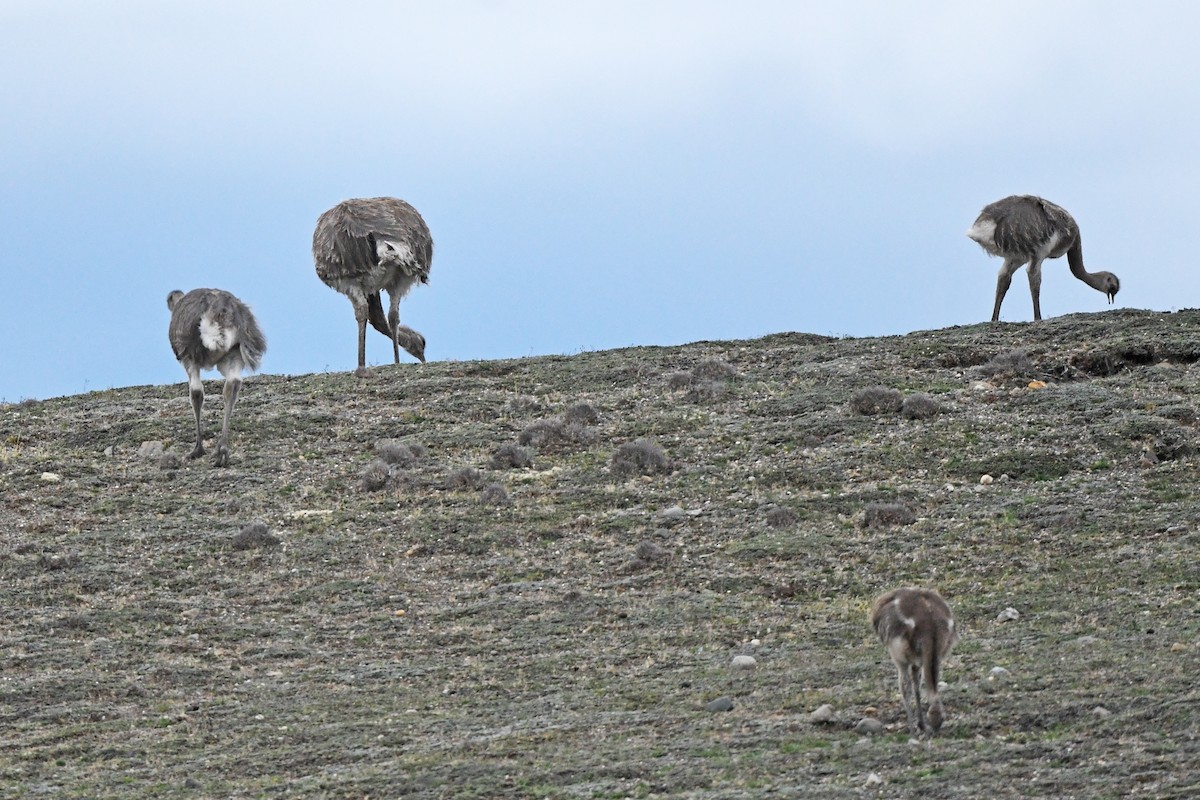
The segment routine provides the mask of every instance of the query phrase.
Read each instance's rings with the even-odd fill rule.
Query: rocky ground
[[[137,387],[0,406],[0,572],[5,610],[0,639],[0,797],[1035,797],[1200,796],[1200,586],[1196,435],[1200,313],[1119,311],[1022,324],[987,324],[877,339],[833,339],[805,334],[513,360],[377,367],[366,380],[347,373],[249,379],[237,410],[231,466],[184,460],[194,431],[185,386]],[[871,600],[883,590],[908,583],[938,587],[955,610],[963,636],[944,669],[947,724],[937,739],[915,740],[905,730],[894,671],[866,622]],[[217,426],[220,397],[209,399],[205,425]]]

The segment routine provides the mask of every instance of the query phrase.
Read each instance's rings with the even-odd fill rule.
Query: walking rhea
[[[242,370],[257,371],[266,348],[266,341],[250,309],[234,295],[219,289],[195,289],[185,294],[180,290],[171,291],[166,300],[171,313],[169,337],[174,354],[186,371],[196,423],[197,439],[195,447],[187,458],[194,459],[204,454],[201,410],[204,400],[204,388],[200,373],[202,369],[216,368],[223,376],[224,419],[221,432],[217,440],[214,462],[215,466],[227,466],[229,461],[228,439],[231,419],[242,381]]]

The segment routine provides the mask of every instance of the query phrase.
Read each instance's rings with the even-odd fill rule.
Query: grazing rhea
[[[358,375],[366,375],[365,356],[366,326],[368,322],[392,341],[395,363],[399,364],[401,347],[424,363],[425,339],[419,332],[399,324],[399,302],[416,282],[427,283],[434,248],[429,229],[420,214],[407,202],[394,197],[345,200],[319,216],[313,238],[313,255],[318,276],[327,285],[348,297],[353,305],[358,327]],[[390,307],[385,319],[380,296],[383,289],[389,293]]]
[[[204,388],[200,373],[202,369],[217,368],[223,376],[224,422],[217,443],[214,463],[218,466],[227,466],[229,459],[228,439],[231,419],[241,384],[243,370],[257,371],[266,348],[266,341],[250,309],[234,295],[218,289],[195,289],[185,294],[177,289],[166,297],[171,314],[169,337],[174,354],[186,371],[196,421],[197,439],[195,447],[187,458],[193,459],[204,454],[201,420],[201,410],[204,399]]]
[[[944,710],[938,691],[940,667],[958,637],[951,611],[943,598],[935,590],[920,588],[902,588],[890,591],[876,599],[871,618],[873,628],[897,667],[899,686],[911,734],[924,732],[935,733],[943,726]],[[921,705],[920,678],[922,672],[929,702],[928,723]]]
[[[1069,267],[1073,275],[1093,288],[1106,294],[1111,304],[1120,288],[1120,282],[1116,275],[1105,271],[1090,273],[1084,267],[1079,227],[1066,209],[1039,197],[1026,195],[1008,197],[985,206],[975,222],[966,234],[992,256],[1003,256],[1004,262],[999,271],[992,322],[998,321],[1001,304],[1015,272],[1024,264],[1028,264],[1028,275],[1035,320],[1041,320],[1040,303],[1041,265],[1045,259],[1067,255]]]

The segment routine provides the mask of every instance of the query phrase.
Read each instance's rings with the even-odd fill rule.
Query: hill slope
[[[1196,715],[1200,639],[1196,435],[1200,314],[1122,311],[1022,325],[981,325],[877,339],[832,339],[804,334],[519,360],[378,367],[365,381],[346,374],[250,378],[236,412],[230,468],[200,460],[174,468],[137,452],[150,439],[181,455],[191,449],[192,415],[183,385],[122,389],[0,408],[0,563],[6,609],[0,653],[0,793],[6,796],[736,797],[781,794],[971,797],[1191,795],[1200,784]],[[944,670],[947,725],[937,740],[910,745],[891,667],[865,621],[874,595],[898,584],[936,585],[955,608],[964,636]],[[941,412],[922,418],[856,412],[856,393],[875,385],[932,396]],[[640,437],[660,445],[671,471],[620,475],[613,451]],[[525,433],[535,446],[530,467],[489,467],[493,454]],[[363,476],[378,443],[395,462],[378,490]],[[552,422],[581,402],[598,418],[561,428]],[[279,544],[235,536],[259,520]],[[866,738],[852,727],[872,714],[887,726]],[[204,422],[214,433],[221,402],[210,397]],[[828,702],[833,721],[810,723],[809,713]],[[734,701],[728,714],[703,709],[721,695]],[[736,654],[753,655],[757,669],[733,670]]]

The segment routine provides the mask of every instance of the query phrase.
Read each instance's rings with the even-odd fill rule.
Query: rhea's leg
[[[931,689],[926,689],[929,697],[928,727],[931,732],[935,733],[939,731],[942,726],[944,719],[944,707],[937,692]]]
[[[389,301],[390,305],[388,317],[388,321],[392,334],[394,357],[394,364],[400,364],[399,325],[399,308],[400,298],[399,294],[393,294],[389,291]]]
[[[1033,307],[1035,321],[1042,320],[1040,308],[1040,288],[1042,277],[1041,270],[1042,260],[1035,259],[1029,263],[1028,272],[1028,277]]]
[[[1005,295],[1011,284],[1012,277],[1016,271],[1025,262],[1016,260],[1010,258],[1005,260],[998,274],[994,307],[992,318],[993,322],[999,321],[999,316],[1001,305]]]
[[[204,400],[204,388],[199,369],[194,366],[184,366],[188,374],[188,380],[190,395],[195,416],[197,440],[194,449],[186,458],[195,459],[205,453],[202,442],[203,437],[201,423],[201,411]]]
[[[909,678],[908,668],[897,663],[897,671],[899,688],[908,725],[910,731],[915,733],[917,722],[914,709],[912,702],[912,688]]]
[[[228,466],[229,460],[229,450],[228,443],[232,416],[242,381],[241,378],[242,366],[240,362],[233,365],[221,368],[222,373],[225,378],[223,389],[224,413],[222,429],[217,444],[214,465],[221,467]]]
[[[909,667],[909,674],[913,692],[913,699],[916,712],[917,722],[917,732],[922,732],[926,730],[926,724],[924,712],[921,702],[920,691],[920,667],[914,664]]]
[[[358,339],[357,366],[356,375],[364,378],[367,374],[365,363],[366,355],[366,333],[368,318],[368,305],[366,295],[360,290],[356,288],[346,292],[353,306],[358,328]]]

